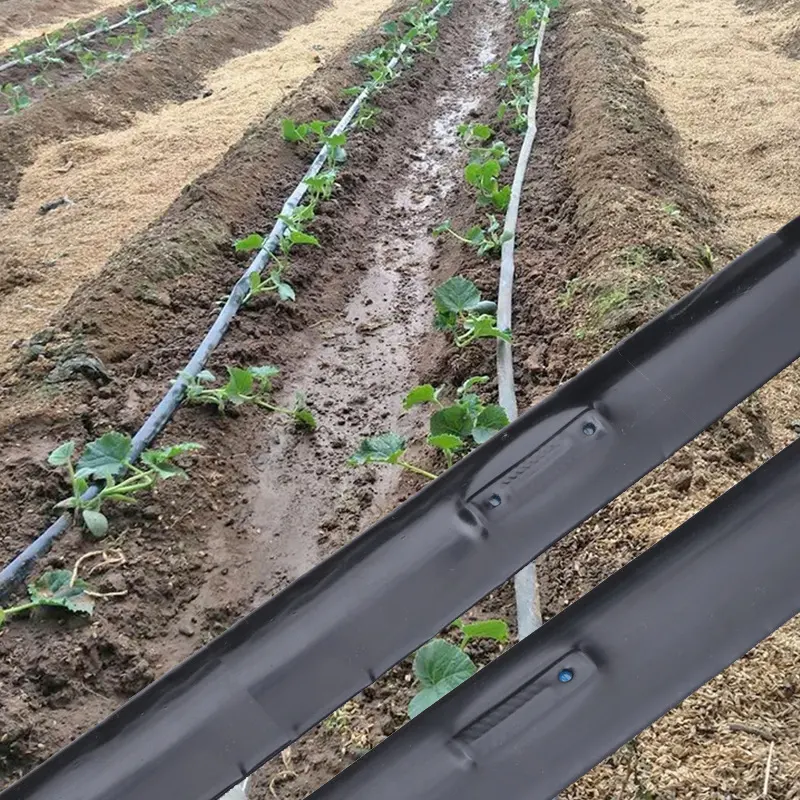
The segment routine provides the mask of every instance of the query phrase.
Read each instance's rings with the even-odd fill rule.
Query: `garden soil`
[[[275,363],[282,368],[279,399],[302,387],[321,423],[313,438],[251,408],[227,417],[182,407],[161,438],[165,442],[197,439],[205,448],[188,462],[189,484],[166,483],[141,507],[114,512],[112,541],[127,563],[92,575],[99,589],[128,593],[102,602],[91,622],[48,615],[8,625],[0,636],[0,773],[7,782],[30,768],[409,495],[419,484],[383,468],[347,469],[343,462],[362,436],[393,428],[412,435],[424,423],[399,409],[403,389],[427,380],[452,386],[472,374],[493,374],[493,348],[485,343],[457,356],[430,324],[430,289],[457,271],[494,292],[498,266],[426,231],[446,215],[458,229],[473,222],[473,202],[462,183],[452,127],[460,117],[491,122],[500,97],[480,63],[508,47],[512,30],[499,6],[489,26],[483,1],[458,0],[435,49],[381,97],[378,126],[350,137],[341,193],[313,223],[324,248],[302,253],[291,266],[299,301],[283,308],[267,298],[244,310],[211,362],[215,372],[228,363]],[[643,30],[647,14],[620,0],[568,0],[552,19],[543,54],[539,131],[521,208],[514,315],[515,361],[521,408],[528,407],[735,255],[743,245],[731,237],[729,213],[686,150],[683,131],[662,96]],[[247,263],[231,251],[234,238],[268,226],[311,155],[280,140],[280,118],[332,117],[343,108],[338,91],[358,78],[348,56],[375,46],[375,32],[357,38],[349,52],[334,55],[227,152],[220,164],[192,182],[158,220],[128,240],[68,301],[47,329],[18,348],[0,399],[0,504],[11,521],[0,534],[0,553],[8,559],[47,523],[64,488],[44,465],[47,451],[66,438],[85,440],[111,428],[134,431],[198,342],[214,314],[214,304]],[[564,798],[743,800],[761,795],[768,750],[774,744],[769,783],[772,800],[800,798],[800,640],[795,620],[566,791]],[[787,440],[786,423],[764,390],[741,405],[539,560],[543,612],[548,619],[745,476]],[[294,800],[305,796],[403,724],[413,680],[406,660],[257,773],[252,798]],[[47,376],[77,354],[99,359],[106,373],[53,384]],[[96,546],[72,530],[45,562],[68,567]],[[469,613],[513,619],[512,592],[504,585]],[[470,652],[482,664],[499,646],[477,643]],[[442,466],[415,444],[413,457],[433,470]],[[514,152],[520,138],[498,126]]]
[[[100,14],[118,5],[111,0],[1,0],[0,5],[0,52],[21,42],[55,31],[72,22],[79,21],[85,17]]]

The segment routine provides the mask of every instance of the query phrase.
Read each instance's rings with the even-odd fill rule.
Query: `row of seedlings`
[[[509,149],[488,124],[464,122],[456,131],[468,155],[463,178],[473,192],[482,221],[459,233],[448,219],[433,230],[434,236],[449,235],[485,258],[497,258],[512,233],[503,231],[503,218],[511,198],[511,186],[502,181],[502,173],[510,162]],[[454,391],[429,384],[413,387],[404,399],[404,410],[423,404],[431,409],[425,442],[441,454],[445,469],[510,423],[504,407],[484,401],[479,388],[491,380],[485,375],[470,377]],[[503,645],[510,639],[507,622],[497,619],[468,622],[458,619],[452,625],[461,640],[456,643],[438,637],[423,645],[414,656],[413,667],[417,689],[407,709],[411,719],[477,672],[477,665],[464,650],[470,640],[491,639]],[[511,9],[518,14],[517,23],[521,36],[504,61],[488,65],[486,70],[500,74],[499,84],[503,98],[496,113],[498,123],[507,125],[515,133],[524,133],[527,127],[527,113],[538,71],[533,59],[541,18],[548,6],[554,7],[554,0],[512,0]],[[457,274],[438,287],[434,294],[434,328],[446,333],[455,348],[466,348],[478,339],[511,340],[511,330],[498,328],[496,302],[483,298],[475,283]],[[349,460],[350,465],[387,464],[433,480],[438,475],[406,459],[407,439],[389,431],[363,440]]]
[[[112,25],[107,18],[96,19],[96,28],[82,32],[78,23],[68,26],[66,30],[45,34],[43,49],[32,51],[30,42],[23,42],[8,50],[14,59],[0,66],[0,72],[13,67],[34,68],[36,73],[21,83],[8,82],[0,83],[0,93],[6,104],[5,114],[18,114],[33,104],[29,88],[50,88],[54,85],[53,73],[68,62],[77,63],[84,78],[89,78],[97,74],[104,66],[126,60],[132,54],[147,49],[149,30],[141,18],[151,13],[164,9],[169,12],[165,22],[165,31],[169,36],[178,33],[197,19],[217,14],[219,7],[211,5],[211,0],[193,0],[187,3],[180,0],[147,0],[144,9],[128,8],[123,19]],[[111,49],[103,49],[101,45],[106,45]]]
[[[106,506],[118,503],[134,503],[163,480],[188,477],[177,460],[203,447],[197,442],[184,442],[145,451],[137,460],[132,459],[132,438],[118,431],[110,431],[85,445],[78,459],[75,441],[63,442],[48,455],[48,463],[62,472],[70,488],[70,495],[56,504],[55,509],[71,511],[74,523],[87,531],[97,541],[105,537],[110,529]],[[346,157],[346,133],[331,134],[333,123],[318,121],[297,124],[287,119],[282,123],[283,138],[290,142],[315,142],[328,147],[325,169],[313,178],[306,178],[309,202],[280,217],[287,226],[276,253],[271,253],[272,267],[266,276],[251,272],[245,304],[262,294],[275,294],[280,302],[296,302],[296,292],[283,276],[290,268],[290,256],[295,246],[321,246],[319,240],[307,230],[315,218],[317,205],[327,200],[340,188],[335,179]],[[273,365],[255,366],[226,366],[227,380],[220,381],[207,369],[193,377],[181,372],[179,376],[185,385],[183,402],[190,405],[214,405],[222,413],[231,408],[249,404],[289,417],[299,428],[312,433],[318,423],[299,392],[291,409],[280,405],[272,400],[272,380],[280,371]],[[400,72],[391,64],[398,55],[404,65],[411,65],[415,53],[429,50],[437,39],[439,18],[450,11],[453,0],[444,0],[434,6],[434,0],[423,0],[403,14],[399,21],[384,26],[387,43],[355,60],[368,69],[368,77],[361,86],[347,88],[345,95],[356,95],[366,89],[370,98],[395,80]],[[9,619],[25,616],[39,606],[56,606],[73,613],[92,614],[96,598],[106,596],[93,591],[79,573],[79,564],[72,570],[49,570],[27,585],[30,601],[0,610],[0,628]],[[259,250],[265,242],[261,234],[252,234],[234,242],[236,251]],[[377,107],[363,103],[355,123],[366,129],[377,114]],[[96,495],[87,499],[86,494],[91,484],[100,488]]]

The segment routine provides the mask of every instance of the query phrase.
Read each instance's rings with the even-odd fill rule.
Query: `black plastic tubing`
[[[800,445],[798,441],[639,557],[463,684],[315,793],[309,800],[487,800],[549,800],[800,611],[800,538],[797,521],[800,516]]]
[[[120,708],[117,712],[3,793],[2,800],[135,800],[145,797],[197,800],[215,799],[363,688],[712,423],[800,355],[800,217],[753,248],[570,381],[384,519]]]

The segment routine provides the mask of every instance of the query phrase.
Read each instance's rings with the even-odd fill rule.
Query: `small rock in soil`
[[[48,383],[55,383],[76,380],[82,377],[101,383],[108,383],[111,379],[102,362],[95,357],[84,355],[70,357],[52,369],[44,379]]]
[[[673,488],[678,491],[687,491],[691,485],[693,476],[691,471],[686,470],[678,473],[671,482]]]
[[[195,630],[190,624],[186,623],[181,623],[178,627],[178,632],[185,636],[190,637],[195,636]]]

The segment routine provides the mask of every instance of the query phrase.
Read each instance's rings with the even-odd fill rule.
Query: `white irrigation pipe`
[[[30,60],[33,64],[39,58],[49,53],[57,52],[77,43],[90,39],[101,33],[106,33],[129,24],[140,17],[148,15],[165,7],[169,7],[173,4],[169,0],[165,0],[160,5],[143,9],[110,26],[103,28],[98,28],[60,43],[54,48],[42,50],[11,61],[6,62],[0,65],[0,72],[18,65],[25,65]]]
[[[527,128],[516,167],[509,205],[506,213],[504,231],[508,236],[501,249],[501,263],[497,304],[497,324],[500,329],[511,329],[513,280],[515,267],[514,258],[516,227],[525,175],[537,131],[536,120],[540,81],[538,72],[545,30],[550,11],[550,6],[546,4],[540,23],[534,55],[534,66],[537,70],[527,114]],[[535,561],[519,571],[514,577],[514,583],[519,639],[526,637],[541,625],[541,616],[536,577]],[[511,344],[498,339],[497,356],[497,367],[499,402],[511,421],[518,417]]]

